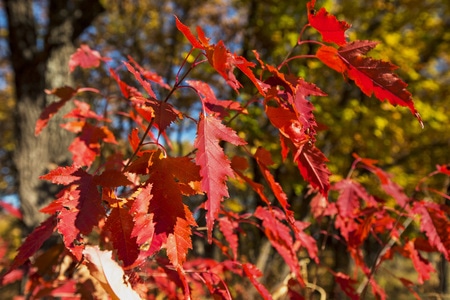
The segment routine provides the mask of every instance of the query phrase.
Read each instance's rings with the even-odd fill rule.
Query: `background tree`
[[[14,78],[14,86],[15,104],[13,121],[15,125],[14,136],[16,144],[13,156],[17,192],[23,213],[23,220],[27,228],[31,229],[42,221],[42,215],[37,211],[56,193],[48,185],[44,185],[37,178],[51,168],[53,164],[68,163],[67,148],[69,141],[67,134],[59,128],[57,124],[52,125],[42,138],[35,138],[34,133],[35,123],[42,110],[52,100],[41,91],[66,84],[70,84],[71,80],[68,74],[68,59],[75,49],[73,44],[77,37],[90,25],[97,15],[104,10],[99,1],[39,1],[25,0],[13,1],[5,0],[3,2],[7,18],[8,29],[7,42],[9,49],[10,62]]]
[[[448,22],[448,4],[437,2],[421,3],[417,1],[370,1],[350,6],[345,2],[324,1],[324,5],[331,11],[343,16],[356,28],[368,28],[357,31],[358,39],[378,39],[383,42],[374,52],[392,59],[401,67],[402,75],[409,84],[425,123],[425,131],[421,130],[416,122],[400,109],[380,104],[375,100],[368,98],[350,84],[345,84],[341,75],[329,70],[325,72],[320,62],[311,60],[295,62],[292,66],[299,75],[308,74],[307,80],[326,88],[330,96],[315,103],[320,123],[329,128],[317,137],[320,147],[331,159],[329,166],[338,179],[346,173],[353,160],[350,153],[356,152],[362,156],[380,159],[381,166],[387,167],[408,190],[412,190],[417,179],[433,170],[435,164],[448,162],[448,133],[445,129],[448,119],[444,102],[448,102],[447,83],[449,77],[448,62],[448,36],[444,32]],[[115,58],[119,48],[123,59],[129,54],[139,62],[164,75],[167,83],[174,79],[173,66],[179,64],[181,49],[185,49],[186,42],[176,29],[172,16],[175,12],[187,24],[199,24],[207,27],[209,35],[235,46],[249,61],[254,59],[251,49],[258,48],[264,60],[275,64],[283,60],[286,53],[295,45],[300,27],[307,20],[304,3],[279,3],[275,1],[261,4],[257,1],[232,1],[232,9],[220,1],[207,1],[195,5],[189,1],[177,1],[161,4],[156,1],[110,1],[105,7],[107,11],[81,39],[104,53]],[[295,167],[276,164],[275,177],[287,192],[298,217],[306,217],[307,207],[310,200],[307,190]],[[272,280],[274,285],[283,275],[276,262],[279,258],[275,253],[255,250],[264,249],[265,239],[256,231],[245,236],[247,247],[244,252],[264,270],[263,282]],[[279,147],[276,131],[269,130],[270,122],[262,118],[239,118],[240,128],[245,131],[252,147],[262,146],[275,150]],[[251,211],[259,200],[252,191],[235,189],[226,204],[237,211]],[[188,93],[179,92],[175,101],[188,113],[197,108],[190,105],[195,97]],[[93,79],[105,82],[104,70],[99,70],[84,81],[95,86]],[[301,46],[294,49],[293,54],[309,54],[315,51],[314,46]],[[179,139],[177,151],[186,153],[190,151],[189,137],[187,141]],[[258,182],[263,182],[256,163],[252,161],[253,167],[251,176]],[[235,96],[230,89],[219,90],[220,97],[227,99]],[[339,242],[334,249],[334,256],[341,258],[346,249],[338,249]],[[256,116],[262,108],[251,104],[248,108]],[[200,80],[211,74],[202,70],[195,74]],[[251,98],[253,93],[249,90],[240,94],[243,99]],[[374,182],[373,177],[363,173],[366,183]],[[104,89],[117,89],[113,81]],[[429,99],[433,99],[437,111],[429,105]],[[178,127],[180,134],[188,127]],[[354,39],[356,34],[350,30],[350,37]],[[347,262],[343,261],[342,268],[348,268]],[[274,263],[267,265],[268,258]],[[435,46],[429,48],[428,41]],[[228,19],[228,12],[234,17]],[[317,70],[316,74],[307,70]],[[214,80],[221,81],[217,75]],[[374,139],[363,138],[369,136]]]

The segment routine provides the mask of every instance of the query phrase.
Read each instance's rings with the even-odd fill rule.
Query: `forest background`
[[[71,13],[71,9],[82,9],[85,1],[67,1],[73,5],[59,4],[55,1],[23,1],[32,4],[34,13],[21,16],[34,19],[34,34],[23,34],[32,57],[19,57],[23,46],[18,45],[12,50],[6,6],[13,1],[5,0],[1,2],[0,23],[0,123],[0,195],[2,199],[36,199],[27,204],[22,201],[23,223],[6,214],[1,219],[0,230],[4,240],[15,241],[9,245],[12,249],[20,244],[20,237],[43,220],[37,212],[39,202],[51,197],[56,191],[37,182],[37,177],[69,158],[65,153],[69,140],[63,133],[49,134],[59,128],[55,124],[44,137],[34,140],[34,123],[45,104],[54,100],[44,95],[43,90],[73,83],[112,89],[116,83],[100,72],[89,73],[78,70],[70,76],[67,68],[69,57],[80,43],[84,43],[119,62],[129,55],[141,64],[164,76],[167,83],[174,79],[174,67],[180,64],[188,42],[176,29],[173,14],[177,15],[186,24],[195,24],[207,29],[207,35],[224,41],[233,50],[246,57],[252,57],[251,51],[256,48],[265,62],[278,64],[296,43],[299,30],[307,21],[306,5],[301,1],[203,1],[166,1],[163,6],[157,1],[89,1],[90,14],[83,17]],[[340,18],[353,25],[347,32],[350,40],[380,40],[380,45],[370,54],[374,57],[391,61],[400,67],[398,73],[405,81],[425,124],[423,130],[406,109],[396,108],[367,97],[358,89],[343,80],[342,76],[325,68],[317,59],[299,62],[300,75],[326,90],[329,95],[316,104],[317,121],[326,129],[318,135],[318,146],[330,160],[328,167],[336,178],[345,177],[353,161],[352,153],[378,160],[380,167],[395,175],[395,180],[411,195],[418,181],[435,169],[436,164],[447,164],[450,160],[449,100],[450,78],[450,7],[446,1],[404,1],[321,1],[321,5]],[[303,212],[308,190],[294,168],[283,166],[276,169],[275,175],[287,194],[295,211]],[[268,130],[270,123],[266,120],[248,119],[240,125],[251,129],[252,135],[246,138],[253,144],[264,143],[266,148],[279,147],[277,134]],[[193,137],[187,124],[170,133],[174,153],[187,153],[192,150]],[[254,203],[250,191],[230,191],[232,196],[227,203],[232,210],[239,212],[249,210]],[[41,100],[21,100],[16,97],[20,84],[41,93]],[[192,105],[194,97],[183,96],[177,104],[187,114],[199,108]],[[231,90],[216,91],[222,99],[232,99]],[[436,279],[432,284],[446,293],[446,284]],[[24,117],[34,106],[37,110],[28,115],[32,131],[24,123]],[[208,74],[194,74],[198,79],[217,80]],[[35,70],[27,69],[27,62],[34,62]],[[253,248],[262,249],[262,245],[249,245],[249,252]],[[29,87],[26,80],[40,84]],[[444,190],[450,187],[448,182],[439,188]],[[127,127],[126,121],[116,128]],[[269,144],[267,134],[274,136]],[[366,183],[370,185],[371,178],[367,176]],[[302,49],[306,54],[313,49]],[[39,151],[29,157],[31,151]]]

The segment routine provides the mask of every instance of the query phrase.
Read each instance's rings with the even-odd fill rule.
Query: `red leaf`
[[[399,279],[406,288],[413,294],[416,299],[416,300],[420,300],[422,299],[419,295],[415,290],[415,284],[409,280],[401,277]]]
[[[324,63],[324,64],[340,73],[345,73],[347,69],[347,67],[343,60],[342,60],[338,54],[338,49],[335,48],[331,46],[328,46],[324,45],[319,48],[316,53],[316,57]]]
[[[246,109],[242,108],[239,102],[231,100],[218,100],[215,95],[211,87],[207,84],[201,81],[192,80],[188,80],[187,83],[195,89],[196,89],[201,99],[204,108],[206,112],[215,116],[221,119],[229,115],[227,110],[233,110],[238,112],[242,112],[246,113]]]
[[[146,70],[137,63],[131,56],[127,56],[128,59],[141,74],[144,78],[151,81],[156,83],[162,87],[166,89],[170,90],[170,86],[164,82],[164,79],[156,73]]]
[[[133,218],[129,212],[129,210],[121,207],[112,207],[109,215],[105,223],[104,229],[109,231],[111,235],[111,240],[114,247],[117,251],[118,258],[123,261],[124,268],[128,268],[134,265],[139,255],[139,249],[136,241],[136,237],[132,237],[132,232],[134,225]],[[115,200],[119,201],[118,199]]]
[[[219,218],[219,227],[221,232],[224,236],[228,243],[232,251],[234,261],[235,260],[237,259],[238,241],[238,237],[235,231],[239,226],[237,222],[235,220],[231,220],[230,217],[224,216],[226,217],[223,217]]]
[[[254,156],[263,175],[281,206],[288,213],[290,204],[287,202],[288,198],[281,186],[275,179],[267,167],[268,165],[272,165],[273,163],[270,152],[263,148],[259,147],[256,152]]]
[[[72,159],[74,163],[80,166],[85,166],[89,167],[95,160],[97,156],[100,152],[100,144],[97,143],[93,144],[88,144],[79,137],[76,137],[72,142],[68,149],[73,154]]]
[[[244,57],[235,55],[234,55],[232,56],[231,57],[231,63],[235,66],[242,72],[251,80],[262,96],[265,96],[266,94],[267,85],[262,82],[256,78],[252,70],[251,70],[255,65],[254,63],[247,61]]]
[[[42,130],[46,127],[51,117],[57,113],[61,107],[63,107],[65,103],[71,99],[78,91],[68,86],[66,86],[50,91],[46,90],[46,94],[53,94],[59,97],[61,99],[52,103],[43,110],[36,123],[35,132],[35,136],[39,135]]]
[[[81,171],[80,167],[73,165],[71,166],[63,167],[59,167],[51,171],[47,174],[39,177],[40,179],[47,180],[53,183],[58,184],[67,185],[75,181],[80,179],[83,174],[82,172],[78,172],[79,170]]]
[[[318,188],[323,195],[326,196],[329,188],[329,179],[330,173],[325,163],[327,159],[322,152],[309,142],[310,138],[305,129],[297,118],[296,114],[291,110],[280,105],[279,107],[274,107],[266,105],[266,114],[273,125],[279,129],[282,136],[290,140],[293,145],[295,154],[294,156],[294,160],[297,164],[300,172],[304,179],[310,183],[314,188]]]
[[[153,197],[151,193],[152,185],[148,183],[143,189],[139,190],[139,193],[131,206],[130,213],[133,217],[134,223],[135,223],[131,234],[132,237],[136,237],[136,242],[138,245],[140,247],[147,243],[151,245],[155,229],[155,225],[153,222],[153,215],[148,213],[150,202]]]
[[[244,273],[263,298],[264,299],[272,299],[272,297],[269,292],[264,285],[260,283],[257,279],[263,275],[261,271],[255,266],[252,264],[248,263],[244,263],[242,266],[244,271]]]
[[[436,168],[438,172],[446,175],[450,176],[450,164],[446,164],[448,165],[437,165]]]
[[[75,100],[73,101],[76,107],[64,116],[64,118],[75,118],[83,120],[89,118],[94,119],[100,121],[109,121],[109,120],[91,110],[89,104],[81,101]]]
[[[254,182],[253,180],[246,176],[240,171],[248,168],[248,164],[246,160],[242,157],[234,156],[231,163],[231,166],[236,174],[246,182],[259,196],[266,204],[270,206],[270,201],[266,196],[264,193],[264,187],[262,184]],[[243,162],[241,161],[242,158],[245,162],[245,166],[240,165],[239,161]]]
[[[355,289],[353,286],[357,283],[356,280],[352,279],[347,275],[340,272],[336,273],[332,272],[333,275],[335,280],[339,285],[344,292],[350,299],[359,300],[360,298]]]
[[[311,1],[307,3],[308,13],[308,18],[310,25],[316,29],[322,35],[323,41],[328,42],[332,42],[337,44],[341,46],[346,44],[345,31],[352,26],[344,21],[339,21],[335,16],[328,13],[325,8],[321,8],[319,11],[315,12],[314,7],[315,1]]]
[[[190,223],[184,219],[178,217],[175,225],[173,233],[169,234],[166,242],[167,254],[168,257],[173,266],[178,269],[183,267],[182,266],[186,260],[186,256],[189,249],[192,249],[191,232]]]
[[[315,218],[318,218],[322,216],[335,216],[337,213],[337,208],[335,204],[336,203],[330,203],[322,194],[318,193],[316,193],[316,194],[312,199],[310,204],[312,213]]]
[[[398,105],[408,107],[413,114],[419,121],[423,128],[423,124],[419,114],[415,108],[411,93],[406,90],[407,84],[404,82],[395,74],[392,71],[398,68],[398,67],[388,62],[373,59],[364,55],[376,46],[377,42],[363,41],[355,41],[338,49],[339,56],[347,65],[347,74],[366,95],[370,97],[374,93],[377,98],[381,101],[387,100],[394,106]]]
[[[87,266],[91,274],[102,286],[112,299],[141,299],[136,291],[133,290],[129,281],[123,270],[112,258],[112,251],[102,251],[97,247],[87,246],[83,253],[85,260],[84,262]]]
[[[292,99],[292,103],[299,120],[304,129],[314,130],[313,128],[317,126],[313,112],[314,107],[310,101],[306,97],[313,95],[314,96],[326,96],[326,94],[319,89],[316,85],[307,82],[302,79],[298,79],[298,84],[295,89],[295,92]]]
[[[178,18],[178,17],[175,16],[176,26],[180,32],[182,32],[185,37],[187,38],[194,48],[203,49],[205,49],[204,45],[202,45],[202,43],[198,41],[187,26],[182,23],[181,22]]]
[[[156,99],[156,96],[149,82],[143,80],[141,76],[140,72],[133,68],[133,66],[132,66],[126,62],[123,62],[123,63],[127,68],[129,72],[133,74],[136,79],[141,85],[145,90],[149,96],[150,97]]]
[[[355,216],[355,211],[360,208],[359,199],[365,200],[366,204],[367,203],[375,204],[376,203],[363,187],[359,183],[354,181],[350,179],[344,179],[335,184],[333,188],[334,189],[339,191],[339,196],[337,200],[337,205],[340,215],[345,218]]]
[[[152,99],[148,99],[146,102],[153,110],[155,119],[155,123],[158,127],[161,132],[163,132],[169,127],[171,123],[178,119],[182,119],[183,117],[182,113],[176,109],[170,104],[166,102],[163,102]]]
[[[32,255],[38,251],[45,241],[51,236],[54,231],[56,224],[56,219],[55,214],[43,222],[30,233],[20,247],[19,246],[18,252],[12,263],[8,272],[9,273],[13,270],[24,264]],[[6,274],[2,275],[5,276]]]
[[[331,68],[339,72],[344,73],[351,79],[355,81],[356,85],[369,97],[373,94],[381,101],[387,100],[394,106],[398,105],[408,107],[412,113],[418,120],[423,128],[423,123],[419,114],[415,108],[411,93],[406,90],[407,84],[392,72],[399,67],[385,61],[378,60],[365,56],[368,52],[376,46],[378,42],[366,41],[356,41],[343,46],[338,49],[328,46],[322,46],[317,52],[316,56],[324,63]]]
[[[236,145],[244,145],[245,143],[232,129],[225,126],[219,120],[212,116],[203,116],[202,114],[198,126],[198,133],[194,145],[198,150],[196,154],[196,164],[200,166],[201,183],[203,191],[207,193],[208,198],[205,204],[207,215],[208,241],[212,242],[212,232],[214,221],[218,215],[220,204],[224,197],[228,197],[228,192],[226,182],[226,177],[234,177],[229,161],[219,144],[220,141],[226,141]]]
[[[118,170],[114,170],[110,169],[112,170],[106,170],[99,175],[94,176],[94,183],[101,186],[106,187],[116,187],[123,186],[132,185],[132,183],[127,177],[124,173]]]
[[[97,67],[100,65],[100,61],[107,61],[111,58],[102,57],[98,51],[92,50],[87,44],[82,44],[75,53],[70,56],[69,65],[69,69],[72,73],[76,67],[79,66],[82,68],[88,68]]]
[[[379,178],[382,187],[386,193],[394,198],[397,202],[400,207],[404,207],[410,200],[401,187],[396,183],[391,180],[391,175],[378,167],[374,164],[378,161],[374,160],[361,158],[357,155],[353,154],[354,157],[364,165],[364,167],[370,171]]]
[[[317,244],[314,238],[310,235],[306,233],[305,234],[305,229],[311,224],[308,222],[303,222],[296,220],[294,224],[295,226],[296,236],[298,240],[299,241],[300,241],[302,246],[307,250],[310,257],[317,263],[319,263],[318,250]]]
[[[300,172],[305,179],[311,184],[313,188],[317,188],[326,198],[330,185],[329,181],[329,177],[331,174],[327,167],[325,163],[328,160],[320,150],[314,146],[306,144],[302,149],[296,160]]]
[[[415,247],[414,242],[415,241],[409,241],[405,244],[404,249],[406,252],[408,257],[412,260],[414,267],[416,270],[418,274],[418,284],[422,284],[429,279],[430,279],[431,273],[436,272],[436,271],[430,262],[423,258],[420,254]]]
[[[413,208],[413,212],[419,215],[421,219],[420,230],[425,233],[428,238],[428,242],[440,252],[444,255],[447,260],[449,260],[450,254],[450,223],[445,214],[439,207],[437,204],[432,203],[423,201],[419,201],[414,203]]]
[[[265,208],[258,206],[255,211],[254,216],[261,220],[262,220],[262,226],[268,239],[277,251],[284,259],[291,270],[296,276],[299,283],[304,284],[302,276],[300,272],[300,266],[298,261],[297,254],[293,241],[290,228],[279,221],[283,219],[284,214],[274,209],[270,211]]]
[[[13,205],[9,203],[4,201],[5,200],[0,199],[0,206],[3,210],[4,211],[20,220],[22,219],[22,214],[20,210]],[[1,261],[1,256],[0,259]]]
[[[73,160],[75,165],[82,166],[87,166],[89,167],[100,153],[100,141],[117,144],[113,134],[108,128],[104,126],[100,127],[95,126],[85,121],[81,129],[81,134],[76,138],[73,141],[69,147],[69,151],[73,154]]]
[[[0,276],[0,284],[3,286],[1,287],[5,287],[5,286],[23,279],[26,275],[25,276],[25,271],[22,269],[16,269],[12,270],[9,270],[5,273]]]
[[[190,228],[182,228],[179,226],[195,226],[196,224],[191,212],[183,203],[182,199],[181,186],[188,182],[194,181],[199,179],[198,168],[188,157],[180,158],[162,157],[162,153],[158,151],[151,156],[151,165],[148,183],[152,184],[152,193],[153,197],[150,202],[149,209],[149,213],[153,214],[153,221],[155,224],[155,234],[149,252],[157,251],[171,235],[181,234],[180,238],[176,236],[170,238],[170,240],[166,247],[171,247],[171,259],[173,263],[179,264],[183,262],[182,252],[183,248],[187,253],[187,248],[182,246],[190,236]],[[193,167],[197,170],[196,174],[192,171]],[[188,166],[183,166],[182,162]],[[189,232],[189,237],[185,235]]]
[[[62,234],[65,246],[74,254],[76,258],[81,260],[81,252],[83,251],[81,234],[86,235],[90,233],[94,226],[98,225],[98,221],[105,213],[101,203],[101,198],[96,186],[91,175],[80,169],[80,179],[65,189],[61,196],[58,200],[63,207],[57,216],[58,220],[57,228],[58,232]]]
[[[118,84],[123,96],[127,99],[130,97],[130,91],[131,87],[121,80],[117,73],[111,68],[110,67],[110,72],[111,76],[117,83]]]
[[[275,107],[270,106],[266,105],[266,113],[270,121],[275,127],[279,129],[281,134],[292,142],[295,146],[297,150],[309,140],[309,136],[305,133],[305,129],[300,122],[297,117],[294,111],[283,106]]]

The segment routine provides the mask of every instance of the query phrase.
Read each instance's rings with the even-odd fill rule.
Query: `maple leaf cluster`
[[[352,275],[329,270],[344,294],[358,300],[369,285],[377,297],[384,299],[386,295],[373,276],[380,264],[397,254],[410,259],[418,273],[419,285],[429,279],[434,267],[421,255],[421,251],[440,252],[449,260],[450,242],[450,221],[445,206],[427,201],[410,198],[375,161],[357,156],[348,177],[331,183],[326,157],[315,144],[318,127],[315,117],[312,97],[327,96],[318,86],[282,69],[292,58],[287,59],[278,67],[265,63],[254,50],[257,64],[229,51],[223,42],[212,43],[199,26],[196,35],[175,16],[176,26],[193,47],[199,54],[172,86],[155,73],[147,70],[130,57],[122,64],[135,81],[136,87],[122,80],[117,69],[109,69],[110,76],[118,85],[123,103],[129,109],[115,113],[130,120],[136,126],[129,131],[125,151],[114,133],[111,116],[80,100],[87,91],[105,102],[109,98],[96,89],[64,87],[46,92],[60,98],[43,111],[36,125],[36,136],[44,130],[52,116],[71,100],[75,108],[63,117],[68,121],[60,126],[76,135],[68,150],[72,153],[72,165],[56,168],[40,178],[63,187],[54,201],[40,211],[51,216],[32,232],[20,247],[8,273],[1,277],[4,283],[17,278],[15,270],[28,262],[54,232],[62,236],[63,246],[54,252],[60,258],[68,256],[77,267],[80,263],[113,299],[147,299],[156,289],[171,298],[182,297],[186,299],[208,295],[220,299],[231,299],[231,293],[225,274],[229,273],[246,278],[263,299],[271,299],[271,292],[257,279],[264,274],[252,263],[241,258],[239,251],[243,223],[258,227],[291,271],[285,287],[289,296],[301,298],[304,291],[311,287],[302,265],[300,252],[320,266],[319,239],[335,238],[346,245],[349,254],[364,277],[363,281]],[[323,8],[315,11],[315,0],[307,3],[309,24],[323,36],[315,55],[326,65],[353,80],[364,93],[395,105],[406,106],[421,121],[405,83],[392,72],[396,68],[392,64],[366,56],[376,43],[369,41],[346,42],[345,31],[351,26],[330,14]],[[249,79],[257,94],[252,100],[264,108],[265,115],[279,135],[281,156],[284,161],[292,160],[310,189],[312,222],[296,219],[291,202],[272,170],[274,164],[273,153],[262,147],[248,148],[245,138],[226,121],[231,114],[235,118],[248,113],[245,104],[236,100],[218,100],[213,89],[207,82],[186,78],[191,70],[203,63],[209,63],[233,90],[239,93],[242,84],[235,75],[235,71],[242,72]],[[194,151],[185,156],[172,157],[165,148],[171,145],[167,130],[183,118],[193,120],[197,126]],[[246,184],[262,201],[252,212],[237,213],[226,209],[222,202],[229,197],[228,185],[233,183]],[[201,105],[198,117],[187,116],[170,103],[171,96],[181,87],[188,87],[195,92]],[[71,58],[70,69],[101,67],[110,60],[83,44]],[[34,297],[64,291],[83,293],[83,288],[75,289],[75,277],[52,286],[41,277],[27,288]],[[189,257],[195,234],[221,249],[224,260]],[[364,169],[378,179],[385,198],[373,196],[353,175],[357,169]],[[362,247],[369,239],[377,242],[382,249],[374,265],[367,265]],[[421,237],[405,238],[404,231],[414,220],[419,226]],[[248,172],[250,159],[255,162],[264,179],[257,182]],[[311,232],[324,220],[330,222],[335,234],[318,230],[315,236]],[[230,156],[226,148],[241,148],[248,156]],[[201,205],[193,209],[186,199],[203,199]],[[450,175],[447,166],[438,166],[436,174]],[[206,235],[198,223],[202,222],[199,211],[204,211]],[[411,288],[411,281],[399,278],[406,287]],[[43,272],[38,268],[36,277]],[[78,284],[87,288],[80,279]]]

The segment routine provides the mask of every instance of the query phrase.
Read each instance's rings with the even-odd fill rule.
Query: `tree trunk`
[[[42,206],[54,197],[55,190],[43,181],[39,180],[39,176],[45,174],[53,165],[69,161],[67,147],[70,142],[70,136],[60,128],[56,119],[37,137],[33,136],[36,122],[42,110],[52,99],[45,97],[44,90],[64,85],[70,85],[71,81],[68,70],[68,61],[70,54],[74,52],[74,41],[92,22],[96,16],[102,12],[103,8],[97,0],[74,0],[68,1],[50,0],[47,9],[48,22],[37,22],[33,13],[33,0],[4,0],[5,7],[8,19],[8,40],[12,67],[14,72],[16,103],[15,115],[16,131],[16,149],[14,155],[14,162],[17,173],[18,194],[23,214],[23,223],[29,231],[42,221],[45,217],[38,211]],[[45,28],[38,32],[37,27],[47,23]],[[39,36],[39,32],[45,32],[45,36]]]

